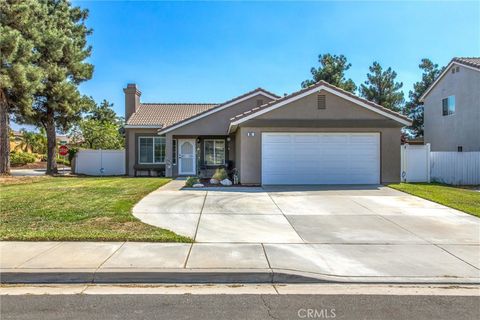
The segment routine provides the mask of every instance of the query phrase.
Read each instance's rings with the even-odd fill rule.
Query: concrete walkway
[[[480,284],[479,260],[466,262],[462,257],[478,255],[478,247],[459,246],[452,250],[450,246],[410,245],[334,245],[290,244],[235,244],[229,243],[205,244],[113,242],[0,242],[1,279],[2,283],[205,283],[300,283],[323,282],[372,283],[437,283]]]

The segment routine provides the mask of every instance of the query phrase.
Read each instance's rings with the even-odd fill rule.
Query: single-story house
[[[126,142],[126,167],[128,175],[159,174],[169,177],[190,176],[210,177],[216,168],[223,166],[230,170],[235,168],[241,184],[374,184],[400,182],[400,156],[401,128],[411,124],[411,120],[403,115],[347,92],[324,81],[320,82],[291,94],[280,97],[266,90],[259,88],[220,104],[188,103],[140,103],[141,93],[135,84],[129,84],[125,90]]]

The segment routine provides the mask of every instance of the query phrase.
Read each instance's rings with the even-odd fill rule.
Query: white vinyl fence
[[[431,152],[429,143],[426,145],[405,145],[401,146],[401,177],[403,182],[438,182],[455,185],[475,185],[480,184],[480,152]]]
[[[431,180],[433,181],[456,185],[475,185],[480,184],[480,152],[431,152],[430,159]]]
[[[96,176],[125,175],[125,150],[79,150],[75,157],[75,173]]]

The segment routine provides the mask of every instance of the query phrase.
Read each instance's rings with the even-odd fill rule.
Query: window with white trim
[[[165,137],[150,137],[138,137],[139,154],[138,163],[141,164],[161,164],[165,163],[165,143],[166,145]]]
[[[225,140],[215,139],[205,139],[204,142],[204,165],[225,165]]]

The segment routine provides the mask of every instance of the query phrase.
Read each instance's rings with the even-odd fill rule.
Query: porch
[[[197,176],[200,178],[210,178],[214,173],[217,168],[223,167],[229,172],[235,168],[235,136],[229,136],[224,135],[220,136],[172,136],[171,143],[172,156],[170,166],[167,163],[167,175],[170,167],[172,177],[187,176]]]

